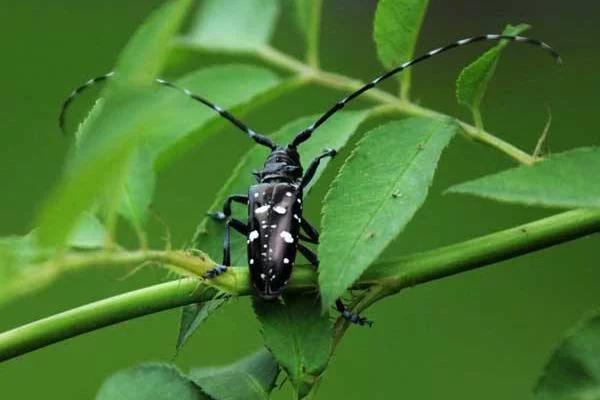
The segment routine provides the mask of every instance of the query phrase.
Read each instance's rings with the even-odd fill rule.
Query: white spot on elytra
[[[271,225],[271,229],[272,227],[273,229],[277,227],[277,225],[273,224],[275,225]]]
[[[300,205],[302,202],[300,198],[298,198],[297,201]]]
[[[267,244],[264,244],[263,247],[266,248],[267,248]]]
[[[274,208],[272,209],[277,213],[281,215],[284,215],[286,212],[287,211],[285,207],[279,206],[272,207]]]
[[[260,277],[263,281],[266,277],[267,276],[263,273],[262,274],[261,272]]]
[[[274,275],[270,277],[271,282],[272,281],[275,280],[276,276],[277,275]]]
[[[258,193],[254,193],[254,198],[258,198],[259,196],[259,194]]]
[[[283,260],[284,264],[289,264],[289,259],[288,258],[284,258]]]
[[[264,205],[260,207],[259,207],[255,210],[255,214],[259,214],[264,213],[268,211],[270,207],[270,205]]]
[[[248,239],[251,243],[252,242],[259,237],[259,235],[258,231],[254,230],[251,232],[250,233]]]
[[[281,238],[287,243],[293,243],[294,241],[294,240],[291,234],[287,231],[284,231],[280,233]]]
[[[268,270],[269,275],[270,274],[274,271],[273,270],[272,268]]]
[[[284,194],[288,197],[292,197],[292,193],[291,192],[287,192]]]
[[[253,265],[254,263],[254,259],[250,259],[249,262],[250,265]]]
[[[294,219],[295,219],[299,221],[301,221],[300,216],[299,218],[297,214],[295,214],[293,215]]]

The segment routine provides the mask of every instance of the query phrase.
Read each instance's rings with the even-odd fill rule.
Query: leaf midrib
[[[379,203],[375,212],[371,214],[371,215],[360,231],[360,235],[357,235],[355,239],[352,244],[352,250],[345,256],[340,264],[342,265],[347,264],[350,259],[354,254],[358,241],[364,236],[366,229],[372,222],[383,206],[389,199],[393,192],[397,184],[401,181],[405,174],[408,169],[413,165],[413,161],[421,154],[422,150],[417,149],[414,154],[407,163],[405,167],[399,175],[398,179],[394,180],[393,184],[390,185],[390,190],[387,192],[385,197],[382,197],[382,201]],[[425,142],[428,143],[434,135],[435,131],[432,133],[428,133],[429,136]],[[336,284],[340,284],[342,275],[338,275],[338,277],[335,281]]]

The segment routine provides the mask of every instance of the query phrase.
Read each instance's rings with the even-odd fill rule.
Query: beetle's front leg
[[[332,149],[326,149],[324,152],[313,160],[307,169],[302,179],[300,186],[301,189],[305,188],[314,176],[321,160],[326,157],[333,157],[337,154],[336,150]]]
[[[208,279],[213,278],[221,274],[227,270],[231,263],[230,257],[231,247],[231,237],[230,232],[231,228],[246,236],[247,236],[248,232],[248,226],[241,221],[233,218],[227,220],[225,227],[225,232],[223,244],[223,260],[221,264],[210,270],[205,273],[202,277]]]
[[[244,205],[248,205],[248,196],[244,195],[234,194],[236,195],[231,195],[225,200],[222,211],[218,211],[208,212],[208,215],[212,218],[218,221],[224,221],[232,215],[231,208],[231,203],[236,202]]]

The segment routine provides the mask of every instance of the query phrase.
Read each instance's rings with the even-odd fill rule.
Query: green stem
[[[397,293],[402,289],[460,273],[562,243],[600,231],[600,209],[581,209],[564,213],[475,239],[425,252],[406,256],[392,262],[376,264],[369,268],[355,284],[355,288],[372,288],[355,308],[359,313],[381,298]],[[7,360],[54,343],[91,331],[136,317],[209,299],[213,297],[210,291],[196,290],[205,287],[197,278],[185,278],[113,297],[40,320],[0,334],[0,361]],[[97,264],[125,265],[146,262],[161,262],[198,276],[215,264],[203,254],[197,256],[178,251],[148,251],[87,254],[66,257],[53,261],[55,268],[77,268]],[[236,295],[251,295],[248,272],[246,268],[231,268],[229,272],[209,282],[215,287]],[[299,266],[295,270],[290,285],[290,290],[302,291],[316,286],[317,278],[312,268]],[[339,322],[335,334],[340,337],[345,329],[344,322]]]
[[[270,46],[266,46],[242,52],[238,50],[230,51],[221,49],[217,50],[201,46],[195,43],[184,40],[180,40],[175,43],[176,46],[196,51],[225,53],[237,55],[241,54],[254,56],[267,64],[312,80],[313,82],[330,88],[348,92],[352,92],[363,86],[364,82],[342,75],[321,70],[313,67]],[[467,137],[480,142],[508,156],[521,164],[531,165],[535,162],[536,158],[515,146],[484,130],[457,119],[444,114],[418,105],[377,88],[372,88],[364,93],[363,96],[378,103],[393,107],[400,113],[411,116],[442,117],[455,119],[462,128],[463,132]]]
[[[319,69],[319,40],[322,6],[322,0],[313,0],[314,3],[311,9],[312,13],[309,17],[310,18],[309,23],[310,23],[308,36],[307,39],[307,51],[306,58],[307,64],[314,69]]]
[[[348,92],[352,92],[365,85],[365,83],[339,74],[324,71],[317,68],[313,68],[288,55],[270,47],[264,47],[257,50],[256,55],[267,64],[302,75],[308,75],[314,82],[330,88]],[[461,126],[465,135],[475,140],[485,144],[507,155],[520,163],[529,165],[535,162],[535,158],[522,150],[486,131],[477,127],[456,119]],[[405,99],[397,97],[376,87],[364,92],[363,96],[379,103],[392,106],[405,115],[433,117],[451,117],[442,113],[420,106]]]

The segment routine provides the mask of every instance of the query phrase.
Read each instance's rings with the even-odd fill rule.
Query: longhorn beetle
[[[336,149],[326,149],[310,163],[304,173],[297,147],[309,139],[316,130],[349,102],[386,79],[422,61],[451,49],[476,42],[504,40],[528,43],[549,51],[557,61],[561,61],[559,54],[546,43],[528,37],[488,34],[463,39],[431,51],[388,71],[337,102],[312,124],[303,130],[287,145],[274,143],[270,138],[254,131],[227,111],[200,96],[163,79],[157,78],[157,83],[179,91],[210,108],[244,132],[258,144],[268,148],[270,152],[266,159],[262,170],[253,172],[258,183],[250,187],[247,194],[234,194],[227,198],[221,211],[208,213],[211,217],[225,224],[222,263],[204,274],[204,278],[209,279],[225,272],[230,265],[230,232],[231,228],[247,237],[247,252],[251,281],[259,296],[268,300],[278,297],[285,288],[290,278],[298,250],[316,269],[319,263],[317,255],[298,241],[319,244],[319,233],[303,216],[303,191],[314,175],[322,159],[336,156]],[[112,72],[90,80],[73,91],[63,104],[59,119],[60,126],[64,133],[65,113],[70,103],[85,89],[112,76]],[[372,322],[351,312],[338,298],[336,308],[346,320],[356,324],[370,326]],[[231,206],[234,201],[248,206],[248,221],[244,222],[232,217]]]

